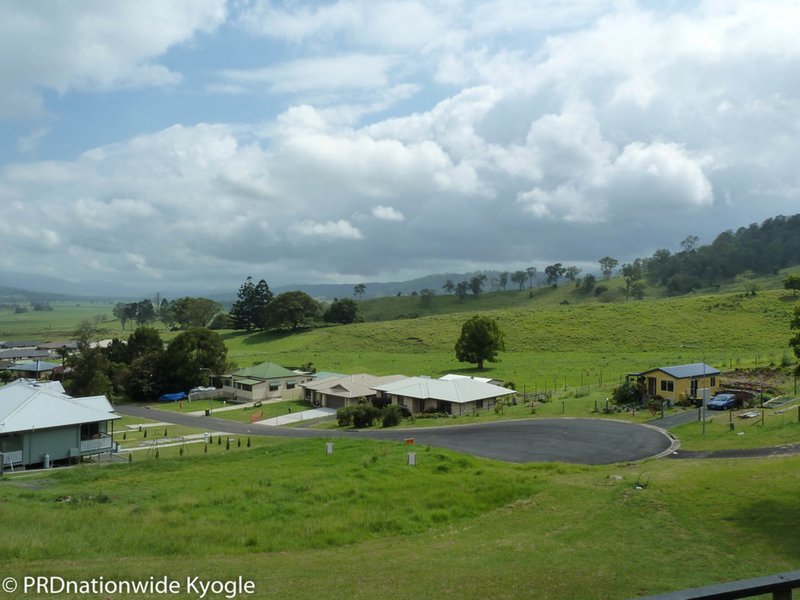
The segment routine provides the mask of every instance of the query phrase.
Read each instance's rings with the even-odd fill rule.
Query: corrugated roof
[[[33,361],[28,363],[17,364],[8,368],[8,370],[15,371],[26,371],[35,372],[50,371],[62,365],[45,361]]]
[[[277,364],[270,362],[265,362],[254,366],[240,369],[231,374],[236,377],[245,377],[263,379],[269,379],[289,377],[296,377],[297,374]]]
[[[400,381],[375,387],[374,389],[396,395],[410,398],[439,400],[461,404],[478,400],[495,398],[514,393],[514,390],[466,378],[447,380],[413,377]]]
[[[98,422],[118,419],[120,416],[113,413],[113,408],[105,396],[73,398],[63,393],[61,385],[40,384],[26,380],[19,380],[0,389],[0,433],[6,433]]]
[[[656,370],[660,370],[677,379],[718,375],[721,371],[707,364],[701,363],[691,363],[693,364],[678,365],[663,367],[644,372],[651,372]]]

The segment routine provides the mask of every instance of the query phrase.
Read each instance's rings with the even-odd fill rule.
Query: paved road
[[[658,428],[604,419],[531,419],[484,423],[473,425],[426,428],[359,431],[355,430],[317,430],[261,426],[208,417],[197,417],[179,413],[163,412],[132,405],[117,406],[118,413],[141,418],[157,419],[187,426],[227,432],[232,434],[335,439],[340,437],[391,440],[402,440],[413,437],[416,443],[446,448],[479,456],[510,462],[563,462],[583,464],[608,464],[639,460],[658,455],[670,449],[673,440],[663,431]]]

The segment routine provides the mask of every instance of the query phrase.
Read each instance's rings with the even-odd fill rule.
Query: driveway
[[[513,420],[479,424],[416,429],[358,430],[321,430],[274,427],[157,411],[134,405],[123,405],[116,408],[118,413],[141,418],[156,419],[182,425],[244,435],[278,436],[300,438],[316,437],[331,440],[341,437],[399,441],[414,437],[415,445],[427,445],[446,448],[483,457],[515,463],[542,462],[562,462],[582,464],[608,464],[640,460],[665,453],[672,448],[673,440],[667,433],[656,427],[606,419],[576,419],[570,418]]]
[[[275,427],[332,416],[336,414],[336,409],[330,408],[318,408],[316,409],[306,410],[287,414],[255,422],[255,424]]]

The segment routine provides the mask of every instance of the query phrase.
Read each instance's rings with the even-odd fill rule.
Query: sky
[[[324,2],[249,0],[86,0],[79,2],[0,2],[0,271],[21,271],[75,281],[102,280],[149,290],[236,289],[248,275],[275,285],[298,283],[397,281],[432,273],[539,267],[558,262],[596,271],[598,258],[609,255],[623,262],[666,248],[675,251],[689,234],[709,244],[719,232],[800,211],[800,4],[795,0],[746,1],[566,0],[343,0]]]

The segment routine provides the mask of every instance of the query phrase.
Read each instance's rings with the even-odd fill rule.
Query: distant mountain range
[[[122,301],[135,300],[153,296],[156,292],[143,292],[128,286],[102,281],[92,281],[72,282],[56,278],[32,274],[0,271],[0,302],[9,303],[44,301],[67,301],[90,300]],[[365,282],[364,298],[409,295],[427,288],[439,293],[448,279],[456,283],[467,281],[478,272],[435,274],[407,281],[395,282]],[[317,299],[329,300],[354,296],[354,283],[330,284],[297,284],[270,287],[275,295],[287,291],[300,290]],[[187,295],[207,297],[228,306],[235,300],[238,287],[225,292],[200,290],[193,293],[171,293],[162,290],[161,297],[171,299]],[[500,271],[482,271],[487,277],[485,289],[491,289],[493,280],[499,276]],[[514,284],[509,281],[508,288],[512,289]]]

